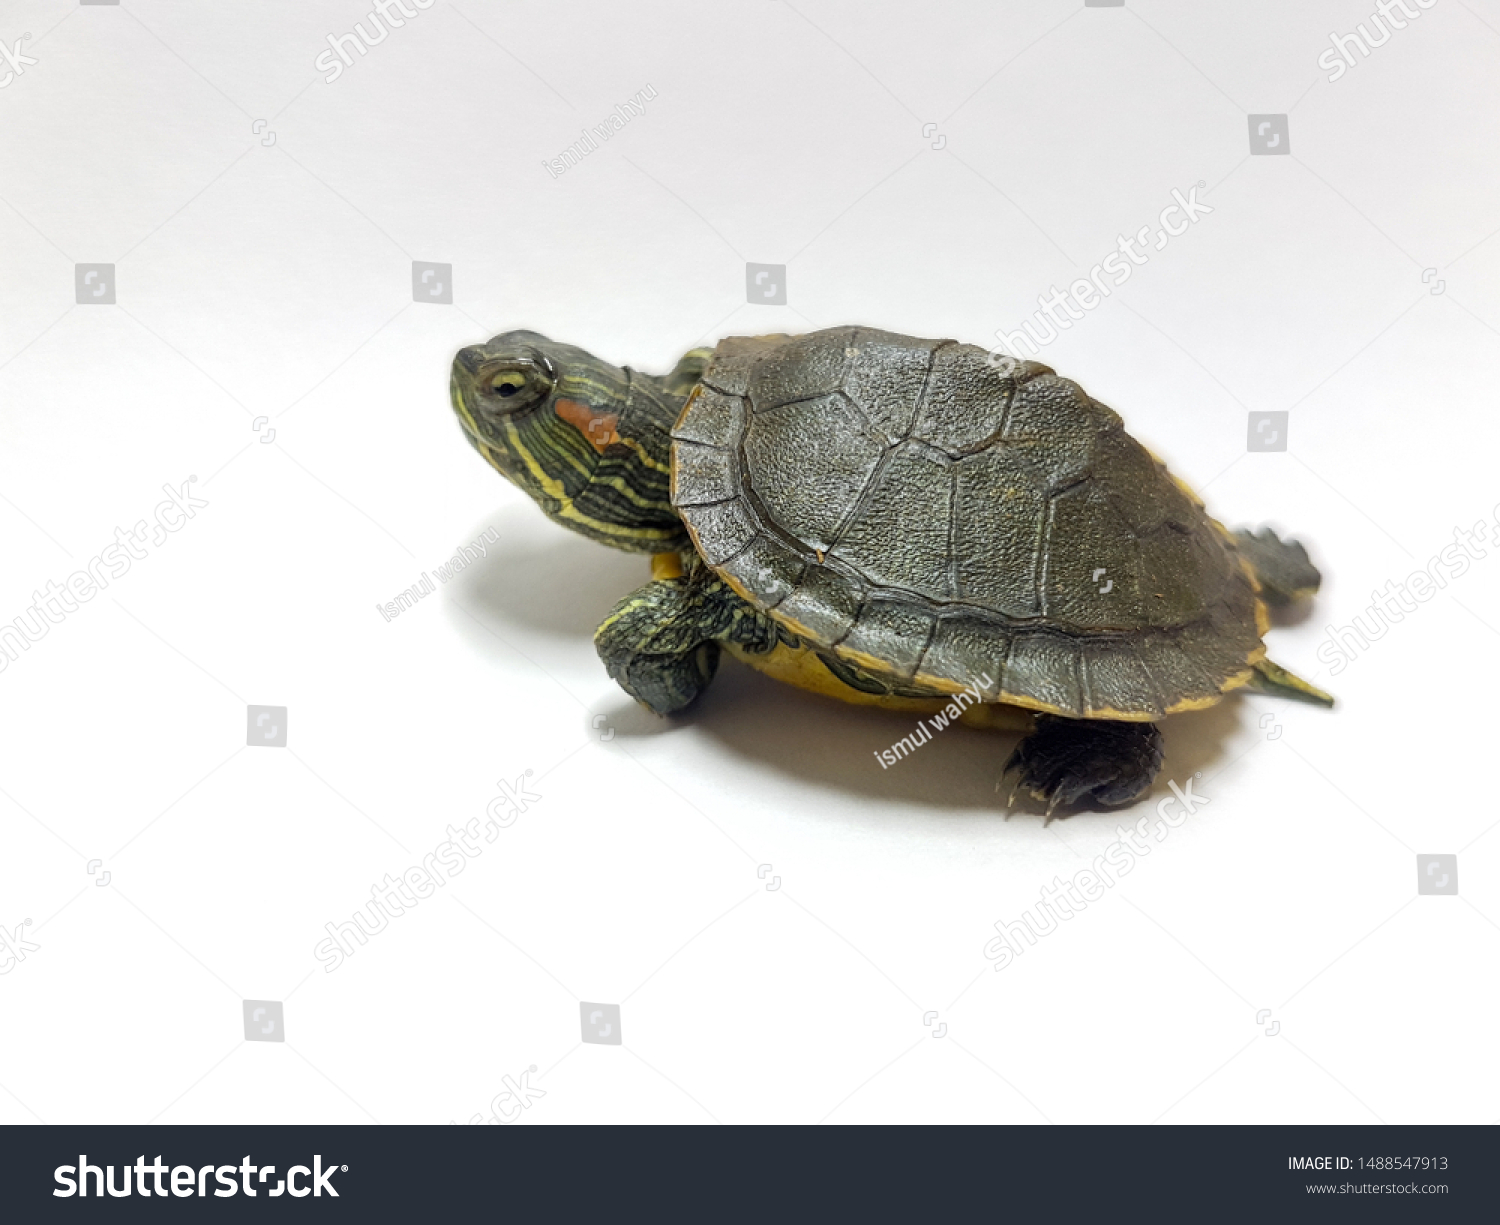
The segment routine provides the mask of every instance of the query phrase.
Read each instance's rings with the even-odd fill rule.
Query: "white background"
[[[1488,1122],[1500,1115],[1500,1047],[1494,1042],[1500,907],[1494,778],[1498,563],[1487,556],[1334,676],[1315,655],[1324,637],[1494,509],[1500,341],[1500,0],[1442,0],[1331,84],[1317,57],[1372,12],[1370,0],[1082,5],[1081,0],[564,3],[439,0],[327,84],[313,60],[368,12],[364,3],[3,0],[0,38],[36,59],[0,91],[0,621],[25,613],[36,588],[66,579],[191,475],[208,506],[0,674],[0,923],[40,946],[0,978],[0,1122],[466,1121],[533,1064],[527,1121]],[[1250,697],[1165,722],[1166,766],[1151,799],[1125,815],[1006,819],[993,786],[1015,738],[954,729],[888,772],[874,760],[912,721],[802,695],[728,663],[701,704],[669,723],[635,708],[603,673],[590,633],[646,567],[552,526],[465,445],[446,400],[447,364],[459,346],[526,326],[652,372],[719,336],[859,323],[988,345],[1198,182],[1212,210],[1043,354],[1109,405],[1231,524],[1271,522],[1307,540],[1327,579],[1312,613],[1271,633],[1272,656],[1338,693],[1334,712]],[[540,797],[450,884],[327,974],[311,950],[384,876],[418,862],[524,772]],[[993,935],[1192,775],[1209,802],[1102,898],[998,973],[983,953]],[[489,526],[500,535],[486,558],[393,623],[375,610]],[[541,165],[649,84],[646,112],[559,179]],[[247,703],[289,707],[288,748],[246,748]],[[579,1001],[621,1004],[623,1046],[581,1045]],[[746,261],[788,265],[788,307],[745,303]],[[1249,156],[1247,113],[1289,113],[1290,156]],[[1418,854],[1458,853],[1459,897],[1417,897]],[[1246,453],[1248,411],[1291,410],[1288,452]],[[75,305],[73,263],[116,264],[116,306]],[[285,1044],[244,1041],[243,999],[285,1001]],[[412,302],[412,260],[453,264],[453,306]]]

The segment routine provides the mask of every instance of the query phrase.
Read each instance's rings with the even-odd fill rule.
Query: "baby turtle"
[[[1042,363],[992,358],[976,346],[844,326],[797,336],[736,337],[687,353],[667,376],[647,376],[522,330],[459,351],[452,366],[451,401],[471,445],[558,523],[615,548],[652,554],[652,580],[615,606],[594,638],[608,672],[626,692],[662,716],[686,708],[712,680],[722,650],[785,682],[850,701],[918,712],[958,711],[966,724],[1029,730],[1004,769],[1049,810],[1088,801],[1106,807],[1129,803],[1147,791],[1161,763],[1160,717],[1207,707],[1239,688],[1331,705],[1332,698],[1266,659],[1267,607],[1312,595],[1320,581],[1302,546],[1266,531],[1232,533],[1207,516],[1199,499],[1126,432],[1120,416]]]

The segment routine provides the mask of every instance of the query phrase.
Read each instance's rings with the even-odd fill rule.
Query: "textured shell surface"
[[[673,501],[704,558],[739,592],[816,647],[893,682],[953,692],[976,685],[984,699],[1080,717],[1145,719],[1209,704],[1244,679],[1264,650],[1265,616],[1252,575],[1226,532],[1207,516],[1200,501],[1124,430],[1122,419],[1072,381],[1035,362],[994,365],[980,347],[846,326],[802,335],[725,339],[673,430]]]

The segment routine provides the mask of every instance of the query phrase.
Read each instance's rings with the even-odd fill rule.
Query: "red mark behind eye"
[[[588,405],[580,402],[563,399],[556,402],[555,410],[558,416],[582,433],[597,452],[603,453],[610,444],[623,441],[616,432],[617,414],[600,412]]]

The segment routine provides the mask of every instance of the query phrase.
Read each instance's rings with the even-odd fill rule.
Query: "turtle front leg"
[[[1162,761],[1162,735],[1152,723],[1077,719],[1042,714],[1036,717],[1036,730],[1020,742],[1005,767],[1004,774],[1015,768],[1019,773],[1017,787],[1024,787],[1033,798],[1046,804],[1049,819],[1058,807],[1070,806],[1086,798],[1103,807],[1117,807],[1134,801],[1149,789]]]
[[[595,646],[610,676],[631,696],[658,715],[672,714],[690,705],[710,683],[718,666],[721,642],[734,642],[765,651],[776,645],[779,630],[774,622],[745,601],[700,564],[691,564],[687,576],[658,578],[623,599],[595,632]]]

